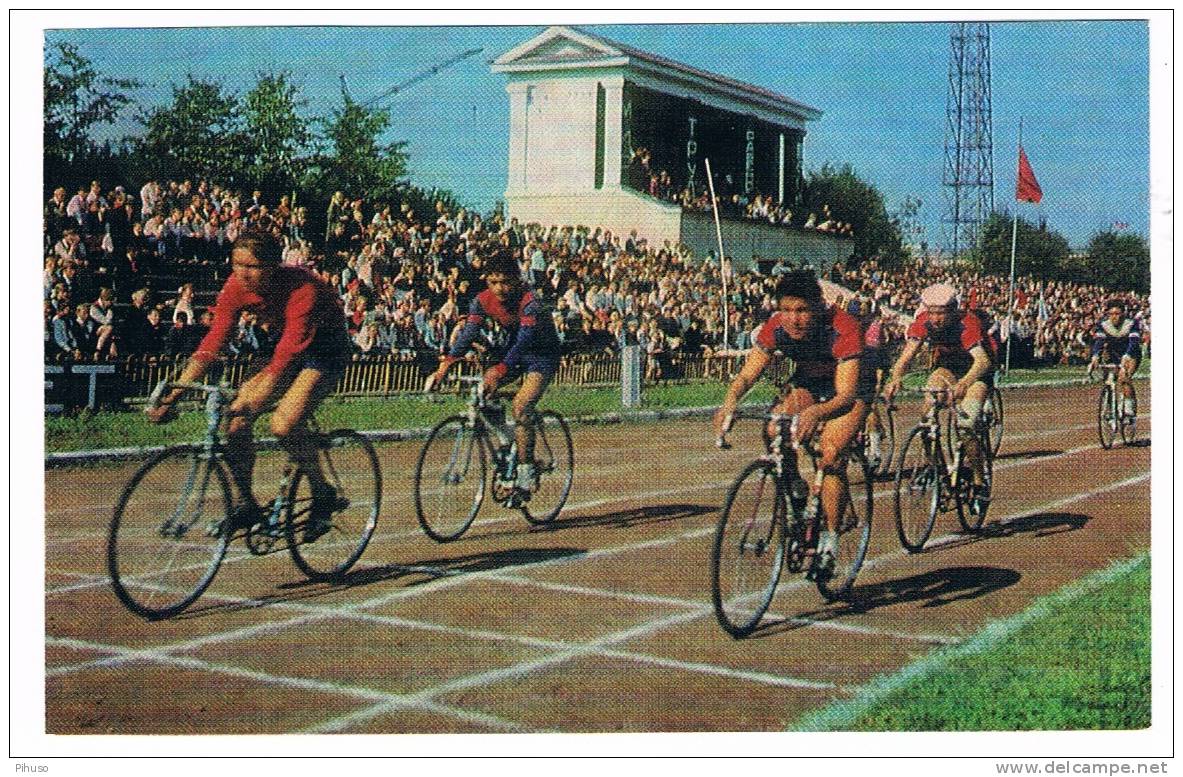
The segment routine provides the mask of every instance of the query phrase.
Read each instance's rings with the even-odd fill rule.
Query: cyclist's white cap
[[[951,307],[956,305],[957,297],[957,292],[955,288],[949,284],[939,283],[930,285],[921,292],[921,300],[922,304],[928,307]]]

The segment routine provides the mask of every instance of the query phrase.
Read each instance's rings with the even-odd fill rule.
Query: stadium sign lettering
[[[695,126],[697,122],[697,117],[688,116],[689,128],[689,135],[686,146],[687,167],[688,175],[688,182],[692,192],[694,189],[694,185],[696,181],[696,166],[697,143],[695,137]]]

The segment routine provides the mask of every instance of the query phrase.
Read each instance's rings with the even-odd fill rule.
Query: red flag
[[[1016,200],[1039,204],[1042,198],[1042,192],[1023,148],[1020,145],[1019,150],[1018,175],[1016,190]]]

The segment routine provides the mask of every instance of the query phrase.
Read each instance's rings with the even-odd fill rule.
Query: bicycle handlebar
[[[161,398],[165,392],[173,389],[194,390],[209,394],[220,392],[226,399],[231,400],[238,394],[237,390],[226,386],[186,381],[171,381],[165,380],[159,382],[148,398],[148,407],[154,408],[159,406]]]
[[[797,415],[792,414],[762,411],[744,411],[738,409],[724,420],[724,432],[716,438],[716,447],[722,450],[727,450],[731,448],[730,443],[726,440],[726,436],[736,420],[746,419],[777,423],[789,423],[789,439],[792,447],[797,448],[799,444],[796,439]]]

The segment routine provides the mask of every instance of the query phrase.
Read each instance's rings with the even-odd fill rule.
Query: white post
[[[716,230],[722,286],[723,345],[724,351],[729,351],[729,326],[727,306],[727,280],[720,223],[715,192],[713,185],[713,176],[709,158],[704,159],[708,180],[708,184]],[[730,359],[728,354],[726,358]]]
[[[1007,342],[1004,373],[1009,374],[1011,359],[1011,345],[1014,334],[1014,301],[1015,271],[1017,236],[1017,218],[1018,200],[1015,199],[1015,211],[1012,226],[1012,250],[1011,252],[1007,323],[1008,327],[1007,336]],[[1021,117],[1018,138],[1018,148],[1021,148],[1022,125],[1023,121]]]
[[[637,345],[629,345],[621,348],[622,372],[622,405],[626,408],[635,408],[641,405],[641,348]]]

